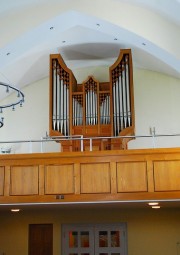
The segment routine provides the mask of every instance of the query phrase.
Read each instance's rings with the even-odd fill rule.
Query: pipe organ
[[[134,107],[133,84],[132,58],[130,49],[125,49],[120,51],[119,57],[113,65],[109,69],[110,82],[100,82],[90,75],[82,84],[78,84],[71,70],[67,67],[62,58],[59,54],[54,54],[50,55],[50,102],[49,125],[49,130],[50,136],[61,136],[65,138],[61,143],[63,151],[76,151],[80,150],[80,140],[68,139],[71,136],[81,135],[85,138],[94,137],[93,142],[93,150],[126,149],[130,138],[126,137],[134,134]],[[89,140],[85,140],[84,145],[84,151],[89,145]]]

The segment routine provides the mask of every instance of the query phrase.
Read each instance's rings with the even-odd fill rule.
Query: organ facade
[[[49,117],[50,129],[50,136],[61,136],[68,139],[61,142],[63,151],[80,151],[80,140],[74,139],[71,141],[67,138],[81,136],[85,138],[91,137],[94,138],[92,144],[93,150],[127,149],[128,138],[122,137],[129,135],[129,136],[134,134],[134,107],[133,84],[132,58],[130,49],[124,49],[126,50],[121,50],[119,56],[114,64],[109,69],[109,81],[101,83],[94,76],[89,76],[82,84],[78,84],[73,73],[66,65],[60,54],[54,54],[50,55],[50,113]],[[89,140],[84,140],[84,151],[89,147]]]

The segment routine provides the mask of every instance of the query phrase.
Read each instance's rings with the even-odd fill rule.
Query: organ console
[[[78,84],[73,73],[66,65],[60,54],[50,54],[50,100],[49,123],[49,132],[50,136],[61,136],[67,138],[60,142],[63,151],[80,151],[80,140],[68,138],[81,135],[85,138],[92,137],[92,146],[93,150],[127,149],[127,144],[134,132],[134,105],[133,82],[132,58],[130,49],[122,49],[116,61],[109,69],[110,82],[100,82],[90,75],[82,84]],[[89,145],[89,140],[84,140],[84,150],[88,149]]]

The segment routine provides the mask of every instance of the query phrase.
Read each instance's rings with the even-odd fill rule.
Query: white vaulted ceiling
[[[20,88],[33,82],[49,75],[49,54],[56,53],[60,53],[70,69],[74,70],[78,68],[97,66],[109,66],[114,62],[118,55],[121,48],[131,48],[133,55],[133,64],[137,67],[164,73],[180,78],[180,4],[179,0],[77,0],[0,0],[0,80],[4,82],[8,82]],[[1,92],[0,99],[4,98]]]

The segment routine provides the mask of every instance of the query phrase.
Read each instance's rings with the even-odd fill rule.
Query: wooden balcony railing
[[[157,200],[169,200],[180,199],[180,148],[175,148],[171,149],[159,149],[103,151],[89,152],[38,153],[26,154],[12,154],[0,155],[0,204],[15,203],[67,203],[111,201],[111,202]]]

